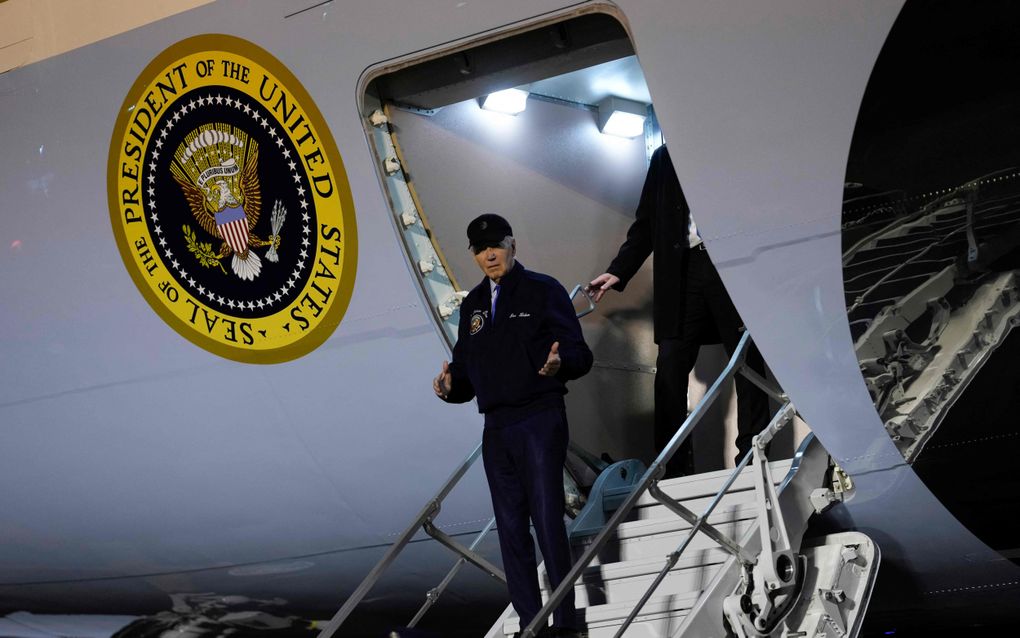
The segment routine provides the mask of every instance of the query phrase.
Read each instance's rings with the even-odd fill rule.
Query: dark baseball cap
[[[482,214],[469,223],[467,230],[467,236],[469,240],[469,247],[483,248],[500,244],[506,236],[512,236],[513,232],[509,223],[501,216],[494,214]]]

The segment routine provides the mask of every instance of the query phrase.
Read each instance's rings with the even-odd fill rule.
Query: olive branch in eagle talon
[[[219,267],[224,274],[228,274],[220,262],[220,258],[213,250],[210,242],[198,243],[195,233],[186,223],[183,228],[188,250],[195,255],[201,266],[208,267]]]

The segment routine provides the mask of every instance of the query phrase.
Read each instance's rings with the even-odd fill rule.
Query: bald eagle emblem
[[[180,186],[193,216],[203,230],[221,243],[215,250],[212,243],[199,244],[194,232],[186,224],[184,230],[188,248],[204,267],[218,267],[225,273],[221,260],[231,257],[230,265],[233,273],[242,280],[253,281],[262,271],[262,260],[252,249],[269,246],[265,256],[270,262],[278,262],[277,248],[280,244],[280,232],[287,212],[280,201],[275,202],[270,220],[272,233],[265,241],[255,235],[254,230],[261,214],[262,200],[257,168],[259,150],[257,141],[237,127],[222,123],[203,125],[187,134],[176,150],[170,168],[174,180]]]

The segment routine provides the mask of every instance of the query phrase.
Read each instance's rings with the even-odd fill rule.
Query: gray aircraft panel
[[[740,12],[729,6],[689,3],[665,17],[624,4],[642,61],[648,68],[649,85],[686,194],[727,287],[775,373],[809,423],[837,418],[855,426],[826,428],[824,443],[842,462],[875,452],[858,448],[861,442],[888,438],[859,435],[861,426],[884,432],[860,376],[844,319],[839,227],[843,174],[857,109],[873,63],[900,4],[855,5],[785,2],[746,4]],[[820,378],[833,392],[817,391]],[[819,356],[791,356],[806,350]],[[713,38],[699,35],[711,26]],[[839,431],[857,433],[840,439]],[[698,55],[683,55],[688,46]]]

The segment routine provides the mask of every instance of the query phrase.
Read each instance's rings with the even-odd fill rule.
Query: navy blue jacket
[[[552,277],[526,270],[519,262],[501,279],[494,325],[490,316],[491,296],[489,279],[485,278],[468,294],[461,306],[458,336],[450,366],[452,386],[447,402],[462,403],[477,397],[480,412],[486,414],[486,427],[509,425],[541,410],[564,405],[562,397],[567,391],[565,382],[581,377],[590,370],[593,360],[566,290]],[[556,376],[548,377],[537,374],[548,358],[552,344],[558,341],[561,366]]]

